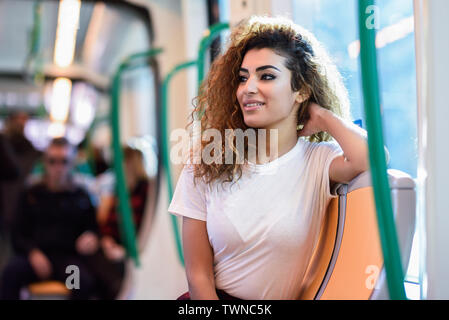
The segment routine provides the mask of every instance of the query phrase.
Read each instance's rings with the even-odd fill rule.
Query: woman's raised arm
[[[328,132],[338,143],[345,154],[338,157],[333,160],[329,169],[329,176],[331,181],[341,183],[346,183],[350,181],[359,174],[369,169],[368,149],[366,137],[366,131],[349,121],[343,120],[332,112],[319,106],[315,103],[310,103],[309,108],[310,118],[306,125],[300,133],[300,135],[308,136],[314,133],[322,131]]]

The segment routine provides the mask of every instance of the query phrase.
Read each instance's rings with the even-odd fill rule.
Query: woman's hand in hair
[[[342,119],[331,111],[324,108],[315,103],[309,103],[308,110],[309,117],[303,129],[298,132],[298,136],[310,136],[319,132],[326,132],[334,138],[343,150],[343,155],[336,157],[332,162],[329,168],[329,175],[332,182],[346,183],[350,181],[356,176],[362,172],[366,171],[369,167],[368,158],[368,151],[366,137],[366,132],[350,121]]]
[[[332,113],[328,110],[313,102],[308,105],[308,112],[309,118],[303,127],[298,133],[299,136],[309,136],[326,130],[324,118],[326,113]]]

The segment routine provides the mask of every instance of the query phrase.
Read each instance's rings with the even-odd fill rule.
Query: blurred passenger
[[[0,134],[0,182],[4,182],[11,181],[19,177],[20,171],[12,149],[8,141],[3,134]],[[9,241],[6,237],[6,232],[5,227],[3,221],[3,215],[1,210],[2,206],[2,196],[0,193],[0,273],[3,268],[4,264],[8,258],[8,256],[10,249]]]
[[[26,137],[24,133],[25,126],[29,118],[28,114],[22,111],[18,111],[11,114],[6,120],[4,134],[5,138],[11,146],[16,160],[16,163],[20,170],[20,174],[13,180],[0,184],[0,195],[3,199],[0,202],[0,212],[2,212],[4,227],[7,231],[10,229],[13,223],[19,196],[23,189],[24,188],[26,179],[31,172],[34,165],[40,156],[40,152],[36,150],[30,141]]]
[[[0,133],[0,182],[9,181],[13,180],[18,178],[20,174],[20,170],[17,164],[16,158],[12,148],[9,142],[4,135]],[[3,228],[3,216],[1,215],[2,211],[0,209],[0,234],[2,234]],[[2,208],[2,198],[0,195],[0,208]]]
[[[120,236],[119,225],[118,200],[115,194],[110,192],[101,196],[97,212],[97,218],[100,228],[101,239],[100,244],[101,249],[93,256],[89,258],[89,266],[91,270],[95,270],[95,276],[100,280],[103,291],[103,298],[110,299],[114,299],[120,290],[125,270],[125,263],[126,251],[122,243]],[[144,165],[144,159],[141,151],[127,146],[123,148],[124,156],[124,168],[126,179],[127,188],[130,196],[130,203],[133,215],[134,224],[138,232],[140,228],[145,209],[149,185],[149,180]]]
[[[88,162],[86,148],[86,140],[83,140],[76,148],[76,154],[72,168],[71,177],[74,182],[79,185],[83,187],[88,193],[91,197],[92,204],[93,204],[95,208],[98,204],[98,199],[96,187],[96,180]],[[41,182],[45,170],[44,165],[44,159],[40,159],[35,165],[31,174],[27,177],[26,182],[28,186]]]
[[[91,146],[91,150],[93,159],[93,167],[94,175],[97,176],[102,174],[106,172],[110,167],[107,160],[103,150],[99,147],[95,146]]]
[[[77,154],[75,159],[74,172],[73,176],[75,181],[86,189],[91,197],[91,201],[96,208],[98,205],[98,196],[96,192],[96,179],[93,171],[88,159],[87,142],[85,138],[77,147]]]
[[[94,287],[94,280],[84,262],[84,256],[92,254],[98,250],[97,227],[94,208],[87,193],[73,181],[70,173],[73,165],[75,150],[65,138],[55,138],[50,144],[45,154],[44,162],[45,172],[41,181],[26,189],[21,198],[19,205],[18,217],[12,234],[13,244],[17,253],[5,268],[1,278],[0,289],[0,299],[19,299],[21,288],[33,282],[41,280],[53,279],[65,282],[68,276],[66,269],[70,264],[79,267],[79,289],[73,289],[70,296],[74,299],[88,299]]]
[[[88,159],[88,145],[87,147],[88,142],[85,138],[77,147],[77,155],[75,163],[76,171],[85,175],[94,177],[94,174],[93,169],[92,169]]]

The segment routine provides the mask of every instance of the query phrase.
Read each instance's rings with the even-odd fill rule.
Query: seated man
[[[57,138],[52,140],[45,154],[45,172],[42,181],[28,188],[22,196],[19,205],[18,218],[12,236],[13,244],[17,254],[7,265],[2,275],[0,285],[0,299],[20,299],[20,289],[28,284],[36,281],[53,279],[65,282],[72,273],[66,273],[66,268],[71,265],[75,265],[79,271],[79,289],[71,289],[71,299],[85,299],[89,298],[94,287],[94,279],[84,263],[84,256],[92,254],[98,250],[97,226],[95,216],[95,211],[92,205],[88,194],[80,187],[74,183],[70,173],[73,165],[75,150],[65,138]]]

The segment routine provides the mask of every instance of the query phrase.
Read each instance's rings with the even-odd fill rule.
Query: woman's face
[[[299,96],[299,92],[293,92],[291,88],[291,71],[285,67],[285,58],[277,54],[272,50],[268,48],[261,49],[252,49],[247,52],[243,59],[239,73],[240,82],[236,93],[239,104],[242,111],[245,123],[248,127],[270,129],[280,129],[286,127],[296,127],[296,116],[299,105],[298,100]]]

